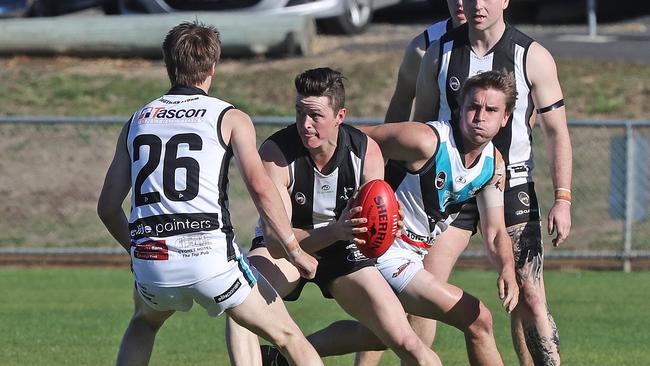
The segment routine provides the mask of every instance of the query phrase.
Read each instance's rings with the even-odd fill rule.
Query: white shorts
[[[249,265],[243,257],[238,257],[238,265],[229,271],[208,279],[189,285],[177,287],[160,287],[153,285],[136,283],[136,288],[140,297],[152,308],[159,311],[189,311],[192,307],[195,300],[200,305],[213,317],[217,317],[226,310],[241,304],[246,299],[257,282],[259,274],[255,268]]]
[[[417,272],[424,269],[423,261],[424,255],[411,250],[392,245],[382,256],[377,259],[376,267],[397,294],[401,293],[414,277]]]

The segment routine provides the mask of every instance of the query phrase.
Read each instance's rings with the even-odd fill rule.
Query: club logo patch
[[[302,205],[303,205],[306,203],[306,199],[305,195],[301,192],[297,192],[294,196],[294,198],[297,204]]]
[[[522,191],[518,193],[518,196],[517,196],[520,202],[527,207],[531,206],[530,205],[530,199],[529,195],[525,192]]]
[[[458,91],[460,88],[460,81],[457,77],[453,76],[449,79],[449,87],[454,91]]]
[[[443,171],[442,171],[437,174],[437,175],[434,182],[435,186],[438,190],[442,189],[445,185],[447,177],[446,173]]]

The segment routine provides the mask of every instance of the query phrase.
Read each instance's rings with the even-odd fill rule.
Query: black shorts
[[[540,221],[539,207],[533,181],[528,183],[506,188],[504,195],[504,202],[505,224],[508,227],[522,223]],[[458,215],[450,225],[476,234],[479,218],[478,209],[475,198],[472,199],[463,204]]]
[[[284,297],[283,300],[288,301],[296,301],[299,297],[305,285],[309,282],[313,282],[320,288],[322,295],[326,298],[333,298],[329,289],[331,282],[336,278],[353,273],[363,268],[375,265],[377,259],[370,259],[364,256],[360,252],[354,244],[341,241],[315,253],[314,257],[319,261],[314,279],[309,279],[301,278],[295,289]],[[265,247],[263,237],[257,237],[253,239],[250,251],[261,247]]]

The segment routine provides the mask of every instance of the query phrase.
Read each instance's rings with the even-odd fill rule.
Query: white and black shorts
[[[241,304],[249,296],[252,288],[256,285],[259,274],[255,268],[249,265],[243,257],[238,257],[236,265],[229,271],[193,284],[179,287],[162,287],[150,284],[136,283],[136,289],[140,297],[152,308],[159,311],[189,311],[192,307],[195,300],[200,305],[213,317],[217,317],[226,310]]]
[[[417,272],[424,269],[423,261],[424,255],[413,250],[406,249],[393,244],[381,257],[377,258],[377,262],[376,267],[390,285],[395,293],[399,294],[406,288]]]

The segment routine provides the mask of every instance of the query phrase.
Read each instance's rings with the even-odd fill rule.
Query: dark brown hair
[[[494,89],[503,92],[505,96],[506,108],[506,113],[511,114],[514,108],[516,102],[517,96],[516,86],[513,74],[505,70],[499,71],[493,70],[480,73],[466,80],[460,92],[460,98],[461,104],[464,104],[465,98],[473,89]]]
[[[209,75],[213,66],[219,62],[221,44],[218,30],[211,26],[207,26],[197,21],[181,23],[169,31],[164,40],[162,47],[164,60],[166,65],[168,75],[172,85],[194,86],[203,82]]]
[[[313,96],[324,96],[328,97],[334,113],[338,113],[339,110],[345,106],[345,91],[343,83],[344,76],[339,72],[326,67],[307,70],[296,76],[294,83],[298,94],[306,97]]]

